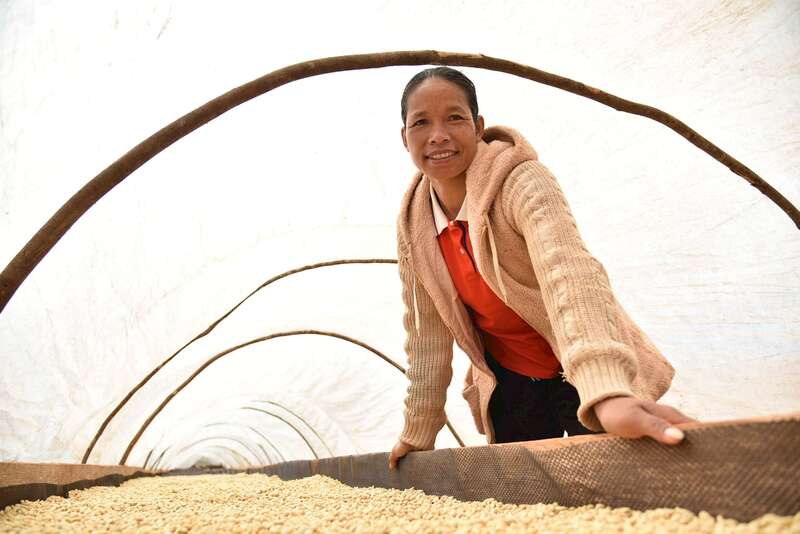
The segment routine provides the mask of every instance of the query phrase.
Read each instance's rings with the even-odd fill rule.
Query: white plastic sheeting
[[[3,2],[0,7],[0,260],[4,266],[56,209],[89,179],[155,130],[223,92],[282,66],[318,57],[365,52],[427,49],[484,53],[548,70],[671,113],[747,164],[798,206],[800,197],[800,6],[795,2],[424,2],[148,2]],[[145,375],[270,277],[307,264],[346,258],[395,258],[394,219],[413,167],[400,142],[399,96],[414,67],[330,74],[281,87],[222,116],[155,157],[93,207],[48,254],[0,315],[0,460],[79,461],[104,418]],[[564,92],[498,73],[463,69],[474,79],[486,124],[507,124],[523,132],[560,180],[591,251],[605,264],[618,297],[678,369],[676,380],[665,400],[704,420],[800,410],[800,238],[786,214],[741,179],[665,127]],[[214,362],[164,408],[133,450],[127,463],[175,467],[203,463],[234,465],[389,450],[401,428],[405,377],[365,348],[331,337],[301,335],[251,344]],[[277,332],[305,329],[331,331],[361,340],[405,366],[398,279],[395,265],[348,265],[309,270],[269,285],[158,373],[113,420],[88,460],[115,464],[148,415],[209,357],[236,345]],[[467,359],[457,350],[447,413],[467,444],[482,444],[459,393]],[[457,445],[446,428],[438,435],[437,448]]]

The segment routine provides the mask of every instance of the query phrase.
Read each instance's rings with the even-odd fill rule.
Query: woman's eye
[[[464,117],[460,115],[456,114],[452,114],[454,115],[450,115],[450,119],[453,120],[464,120]]]
[[[420,119],[411,124],[411,127],[413,127],[421,125],[425,123],[425,121],[424,119]]]

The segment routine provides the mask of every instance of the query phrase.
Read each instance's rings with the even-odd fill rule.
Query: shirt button
[[[465,249],[461,248],[463,249],[460,249],[460,253],[463,254],[465,254]]]

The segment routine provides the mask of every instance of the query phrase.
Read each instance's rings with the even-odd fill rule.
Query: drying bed
[[[36,528],[67,530],[72,526],[82,529],[228,529],[251,530],[290,529],[408,532],[438,530],[444,532],[533,530],[557,532],[564,529],[653,531],[800,532],[800,454],[800,413],[763,419],[683,425],[687,440],[677,447],[667,447],[648,440],[628,440],[606,435],[588,436],[513,444],[439,450],[410,454],[396,471],[387,470],[388,453],[291,462],[236,471],[220,469],[195,469],[154,473],[130,467],[10,463],[0,464],[0,495],[5,509],[0,515],[0,531],[22,528],[39,512],[53,514]],[[37,501],[8,506],[25,499]]]
[[[414,489],[355,488],[321,475],[286,482],[275,476],[240,473],[192,476],[150,477],[129,480],[119,487],[98,487],[70,492],[69,498],[51,497],[45,501],[27,502],[10,507],[0,513],[0,531],[109,532],[390,532],[394,533],[509,532],[675,532],[710,533],[797,532],[800,527],[800,514],[782,518],[771,513],[746,524],[703,512],[697,514],[681,509],[660,509],[645,511],[592,505],[570,508],[551,503],[518,505],[501,503],[493,499],[465,503],[448,496],[431,496]]]

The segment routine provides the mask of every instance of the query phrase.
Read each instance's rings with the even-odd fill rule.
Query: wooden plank
[[[516,446],[523,446],[532,451],[554,450],[576,445],[605,441],[619,438],[609,433],[571,436],[533,441],[490,445],[499,447]],[[706,422],[700,421],[676,425],[679,429],[688,430],[706,429],[729,426],[743,425],[753,423],[765,423],[795,420],[800,420],[800,411],[782,414]]]
[[[321,473],[353,486],[374,486],[399,489],[414,488],[436,495],[448,495],[461,500],[482,500],[489,498],[511,503],[557,502],[568,507],[596,503],[640,509],[677,506],[748,521],[767,513],[790,515],[800,511],[800,455],[800,411],[789,414],[705,423],[701,422],[678,425],[686,431],[687,439],[678,446],[665,446],[648,439],[628,440],[605,434],[497,445],[436,450],[409,454],[395,471],[388,470],[388,453],[381,453],[290,462],[241,470],[214,469],[193,469],[162,472],[146,471],[135,467],[62,464],[0,462],[0,508],[25,499],[41,499],[96,485],[117,485],[135,476],[251,472],[260,472],[291,480]]]
[[[95,479],[114,474],[126,476],[138,473],[154,473],[139,467],[112,465],[99,465],[52,463],[0,462],[0,488],[7,486],[34,483],[44,483],[60,485],[70,484],[77,481]]]
[[[662,445],[650,439],[624,439],[607,434],[509,444],[436,450],[409,454],[395,471],[388,470],[388,453],[291,462],[247,470],[294,480],[320,473],[352,486],[406,489],[415,488],[433,495],[447,495],[463,501],[480,501],[489,498],[508,503],[525,504],[556,502],[565,506],[597,504],[641,510],[678,507],[698,513],[702,511],[743,521],[750,521],[765,514],[792,515],[800,512],[800,454],[800,413],[729,421],[678,425],[686,431],[686,440],[677,446]]]
[[[0,462],[0,509],[27,500],[42,500],[54,495],[65,497],[70,490],[81,489],[99,485],[118,485],[125,481],[135,477],[152,475],[156,472],[135,467],[112,465],[103,465],[30,463],[20,462]]]

